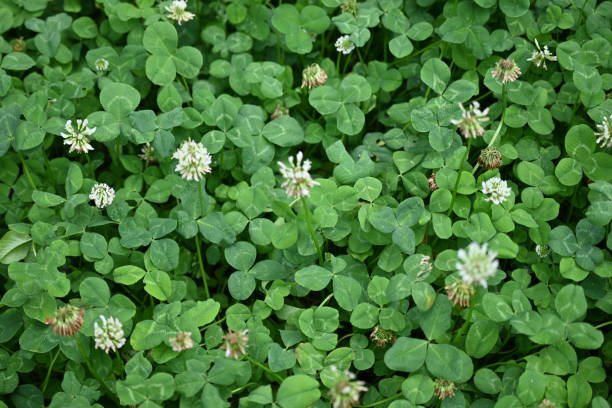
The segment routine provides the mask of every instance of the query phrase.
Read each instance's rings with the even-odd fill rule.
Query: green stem
[[[24,172],[27,178],[29,183],[31,186],[33,190],[37,190],[35,183],[34,183],[32,178],[28,167],[21,153],[17,152],[19,158],[22,164]]]
[[[458,339],[460,339],[460,338],[467,329],[468,326],[471,321],[471,317],[473,309],[474,308],[470,308],[463,324],[452,339],[451,344],[455,344]]]
[[[612,320],[607,322],[606,322],[596,326],[594,327],[597,329],[607,326],[611,324],[612,324]]]
[[[450,207],[446,215],[449,216],[452,212],[456,197],[458,186],[459,186],[462,174],[462,168],[468,158],[471,147],[472,142],[472,138],[468,138],[468,143],[467,148],[464,154],[460,164],[457,177],[456,182],[453,189]]]
[[[348,55],[345,62],[344,67],[342,71],[342,73],[346,73],[348,68],[349,62],[351,61],[352,57],[352,53]]]
[[[338,76],[340,76],[340,63],[341,55],[343,55],[339,52],[337,52],[336,67],[336,71]]]
[[[258,384],[259,383],[254,382],[250,382],[240,387],[230,391],[233,395],[234,394],[250,386]]]
[[[89,154],[85,154],[85,155],[87,159],[88,166],[90,177],[93,179],[95,179],[93,165]]]
[[[367,64],[365,63],[361,54],[358,47],[356,47],[356,49],[359,60],[364,67],[367,67]],[[385,48],[386,50],[386,47]]]
[[[83,346],[81,342],[78,333],[75,337],[76,342],[78,346],[81,356],[92,376],[104,386],[109,393],[109,397],[119,405],[119,402],[116,397],[114,392],[107,384],[97,373],[92,366],[86,354]]]
[[[501,130],[504,120],[506,111],[507,99],[507,95],[506,86],[505,83],[502,87],[502,113],[499,124],[491,140],[487,145],[487,147],[491,147],[496,142]],[[479,167],[479,163],[477,163],[472,171],[472,174],[476,174],[475,173]]]
[[[301,197],[302,204],[304,211],[305,216],[308,230],[312,241],[318,253],[319,259],[319,265],[323,265],[324,261],[323,254],[320,246],[316,238],[315,232],[312,221],[312,217],[307,203],[305,197]]]
[[[400,392],[400,393],[394,395],[377,402],[365,405],[355,405],[356,408],[368,408],[377,406],[388,402],[396,399],[403,395],[404,394]]]
[[[322,307],[332,298],[333,294],[329,294],[319,305],[318,308]]]
[[[271,369],[257,361],[252,358],[248,355],[244,356],[253,364],[257,366],[272,376],[280,383],[284,382],[284,378],[271,370]]]
[[[41,386],[43,395],[45,391],[46,390],[51,373],[55,363],[58,357],[60,352],[60,348],[58,346],[58,349],[51,361],[44,380],[42,387]]]
[[[205,270],[201,253],[201,248],[199,236],[199,232],[195,235],[196,241],[196,247],[198,258],[199,267],[203,283],[205,295],[206,299],[210,298],[209,290],[208,288]]]

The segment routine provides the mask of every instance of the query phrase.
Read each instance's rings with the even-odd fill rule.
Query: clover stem
[[[463,334],[466,330],[471,320],[470,321],[472,314],[473,308],[468,309],[468,313],[464,322],[460,329],[457,332],[453,338],[450,344],[454,344]]]
[[[42,391],[43,395],[45,391],[46,390],[51,373],[55,363],[58,357],[60,352],[60,348],[58,346],[58,349],[51,361],[44,380],[41,391]]]
[[[348,66],[352,58],[352,53],[347,56],[346,60],[342,73],[346,73],[348,68]]]
[[[90,154],[86,154],[86,155],[88,166],[89,173],[92,179],[95,179],[94,175],[94,171],[91,159],[89,155]]]
[[[340,71],[340,65],[341,53],[339,52],[337,52],[336,67],[337,75],[339,76],[341,72]]]
[[[319,260],[320,265],[323,265],[324,261],[323,260],[323,254],[320,246],[316,238],[315,232],[312,221],[312,216],[305,198],[302,195],[301,200],[304,211],[307,227],[313,243],[318,252]]]
[[[115,396],[115,393],[101,377],[97,373],[92,366],[86,354],[83,346],[80,340],[78,332],[75,337],[76,342],[78,346],[81,356],[86,366],[90,372],[95,378],[98,381],[105,387],[109,394],[109,397],[119,405],[119,402]]]
[[[24,172],[28,181],[31,186],[33,190],[37,190],[36,186],[34,183],[32,178],[28,167],[24,160],[22,155],[18,151],[18,156],[22,164]]]
[[[202,252],[201,247],[199,235],[201,233],[198,231],[195,236],[197,256],[198,256],[198,262],[201,275],[203,283],[206,299],[210,298],[209,288],[208,287],[205,269],[201,252]],[[199,191],[198,198],[200,206],[200,214],[203,215],[204,213],[204,207],[202,199],[203,191],[202,183],[201,180],[198,184]]]
[[[446,216],[450,216],[451,212],[452,212],[456,197],[457,190],[460,183],[461,178],[462,174],[462,168],[466,161],[469,155],[470,149],[471,149],[472,139],[468,137],[468,143],[467,148],[460,163],[460,164],[456,181],[452,192],[452,196],[450,206]]]
[[[355,405],[355,408],[368,408],[378,406],[396,399],[403,395],[403,393],[399,393],[391,396],[387,398],[377,402],[365,405]]]
[[[612,320],[610,321],[608,321],[599,325],[595,326],[596,329],[598,329],[609,325],[612,324]]]
[[[499,135],[504,121],[506,110],[506,97],[507,95],[506,90],[506,86],[504,83],[502,90],[502,114],[497,128],[492,138],[488,144],[487,143],[487,147],[489,147],[493,145],[496,141]],[[472,174],[476,174],[475,173],[479,167],[479,163],[476,163],[476,164],[473,170],[472,169]]]
[[[330,294],[319,304],[318,308],[322,307],[330,300],[333,295],[334,294]]]
[[[368,66],[367,65],[364,61],[360,51],[358,47],[356,47],[356,49],[359,60],[364,67]],[[386,50],[386,47],[385,48]]]
[[[247,354],[245,354],[245,357],[253,364],[257,366],[271,375],[279,382],[281,383],[285,380],[284,379],[283,377],[274,372],[269,368],[252,358]]]

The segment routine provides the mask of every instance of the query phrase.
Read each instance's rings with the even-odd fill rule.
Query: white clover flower
[[[109,62],[105,59],[103,58],[99,58],[95,61],[94,66],[95,64],[95,69],[100,72],[105,71],[107,70],[109,66]]]
[[[543,49],[541,49],[536,38],[535,43],[537,50],[533,50],[531,57],[526,60],[531,61],[538,67],[543,66],[544,69],[547,69],[546,60],[551,61],[557,61],[557,57],[552,54],[549,50],[547,45],[544,45]]]
[[[519,75],[523,74],[520,69],[513,59],[503,59],[498,61],[492,71],[492,77],[503,83],[512,82],[517,80]]]
[[[338,52],[340,52],[343,54],[347,55],[355,48],[355,44],[350,40],[350,36],[349,35],[345,35],[338,38],[335,43],[335,46]]]
[[[102,326],[99,326],[97,321],[94,325],[94,330],[95,348],[99,348],[103,350],[107,353],[111,350],[116,351],[124,345],[126,341],[121,322],[117,319],[112,317],[106,318],[101,314],[100,317],[102,321]]]
[[[173,351],[178,352],[189,349],[193,347],[193,342],[191,337],[192,333],[190,332],[180,332],[174,337],[168,340],[172,347]]]
[[[488,114],[490,108],[487,108],[483,111],[479,110],[480,106],[478,102],[474,100],[467,111],[460,102],[459,105],[462,111],[462,117],[457,120],[450,120],[451,123],[459,127],[460,131],[465,138],[475,138],[483,135],[485,131],[482,125],[483,124],[489,121]]]
[[[364,381],[355,380],[356,376],[351,372],[347,370],[340,372],[335,365],[330,367],[330,368],[336,377],[336,383],[330,390],[329,394],[333,404],[333,408],[351,408],[358,404],[360,400],[360,394],[368,390]]]
[[[228,333],[223,337],[224,341],[223,345],[220,348],[225,350],[225,357],[230,358],[239,359],[242,355],[246,354],[246,349],[248,346],[249,337],[248,334],[248,329],[242,330],[234,331],[228,327]]]
[[[498,177],[493,177],[482,183],[482,193],[489,196],[485,199],[496,204],[500,204],[504,202],[511,195],[512,191],[507,185],[506,181],[502,180]]]
[[[79,119],[78,118],[76,130],[72,125],[72,121],[68,120],[65,125],[65,129],[67,133],[59,133],[64,139],[64,144],[70,146],[69,152],[78,151],[76,152],[86,153],[91,150],[93,150],[88,137],[92,135],[96,130],[96,128],[88,128],[88,119],[83,120]]]
[[[473,241],[468,247],[467,251],[463,249],[459,249],[457,255],[459,261],[455,264],[460,275],[464,282],[470,285],[475,283],[480,285],[485,288],[487,287],[487,279],[495,274],[499,263],[496,259],[497,253],[493,251],[489,252],[486,243],[481,246]]]
[[[151,144],[147,142],[143,146],[142,144],[141,152],[142,153],[137,156],[148,164],[153,163],[156,161],[155,156],[155,150]]]
[[[285,180],[281,185],[290,197],[299,198],[309,195],[310,189],[314,186],[320,184],[311,178],[309,171],[311,167],[311,160],[305,160],[302,165],[303,154],[301,151],[297,153],[295,163],[293,156],[288,157],[289,165],[288,166],[281,162],[277,162],[280,168],[280,171]]]
[[[597,136],[596,143],[600,145],[601,148],[608,148],[612,147],[612,136],[610,133],[610,127],[612,127],[612,114],[608,117],[604,118],[602,122],[596,126],[599,131],[594,134]]]
[[[98,183],[93,186],[88,199],[94,200],[96,207],[101,209],[109,205],[113,202],[115,196],[115,192],[113,188],[104,183]]]
[[[203,175],[212,171],[210,165],[212,161],[212,157],[201,143],[192,141],[193,140],[189,139],[184,141],[173,155],[172,158],[177,159],[178,163],[175,170],[180,173],[183,179],[199,181],[203,176]]]
[[[177,21],[180,26],[184,22],[192,20],[195,16],[195,14],[190,12],[186,11],[187,5],[187,1],[183,0],[173,0],[170,6],[166,6],[165,9],[169,13],[166,17]]]

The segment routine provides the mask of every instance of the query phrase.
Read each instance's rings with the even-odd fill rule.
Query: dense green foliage
[[[179,2],[148,0],[0,0],[0,408],[174,407],[315,408],[384,407],[609,407],[612,396],[606,374],[612,363],[612,231],[612,135],[612,100],[612,2],[591,0],[297,0],[190,0],[183,11]],[[292,196],[278,167],[300,152],[313,163],[308,176]],[[198,174],[190,181],[176,165],[193,151],[198,149]],[[486,245],[495,260],[466,261],[464,250]],[[469,279],[480,266],[491,275]],[[302,72],[310,66],[312,70],[302,88]]]

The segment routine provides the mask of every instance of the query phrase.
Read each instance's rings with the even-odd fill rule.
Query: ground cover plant
[[[612,281],[612,147],[611,2],[590,0],[304,0],[290,3],[274,0],[165,1],[149,0],[0,0],[0,320],[0,407],[244,407],[315,408],[384,407],[610,407]]]

